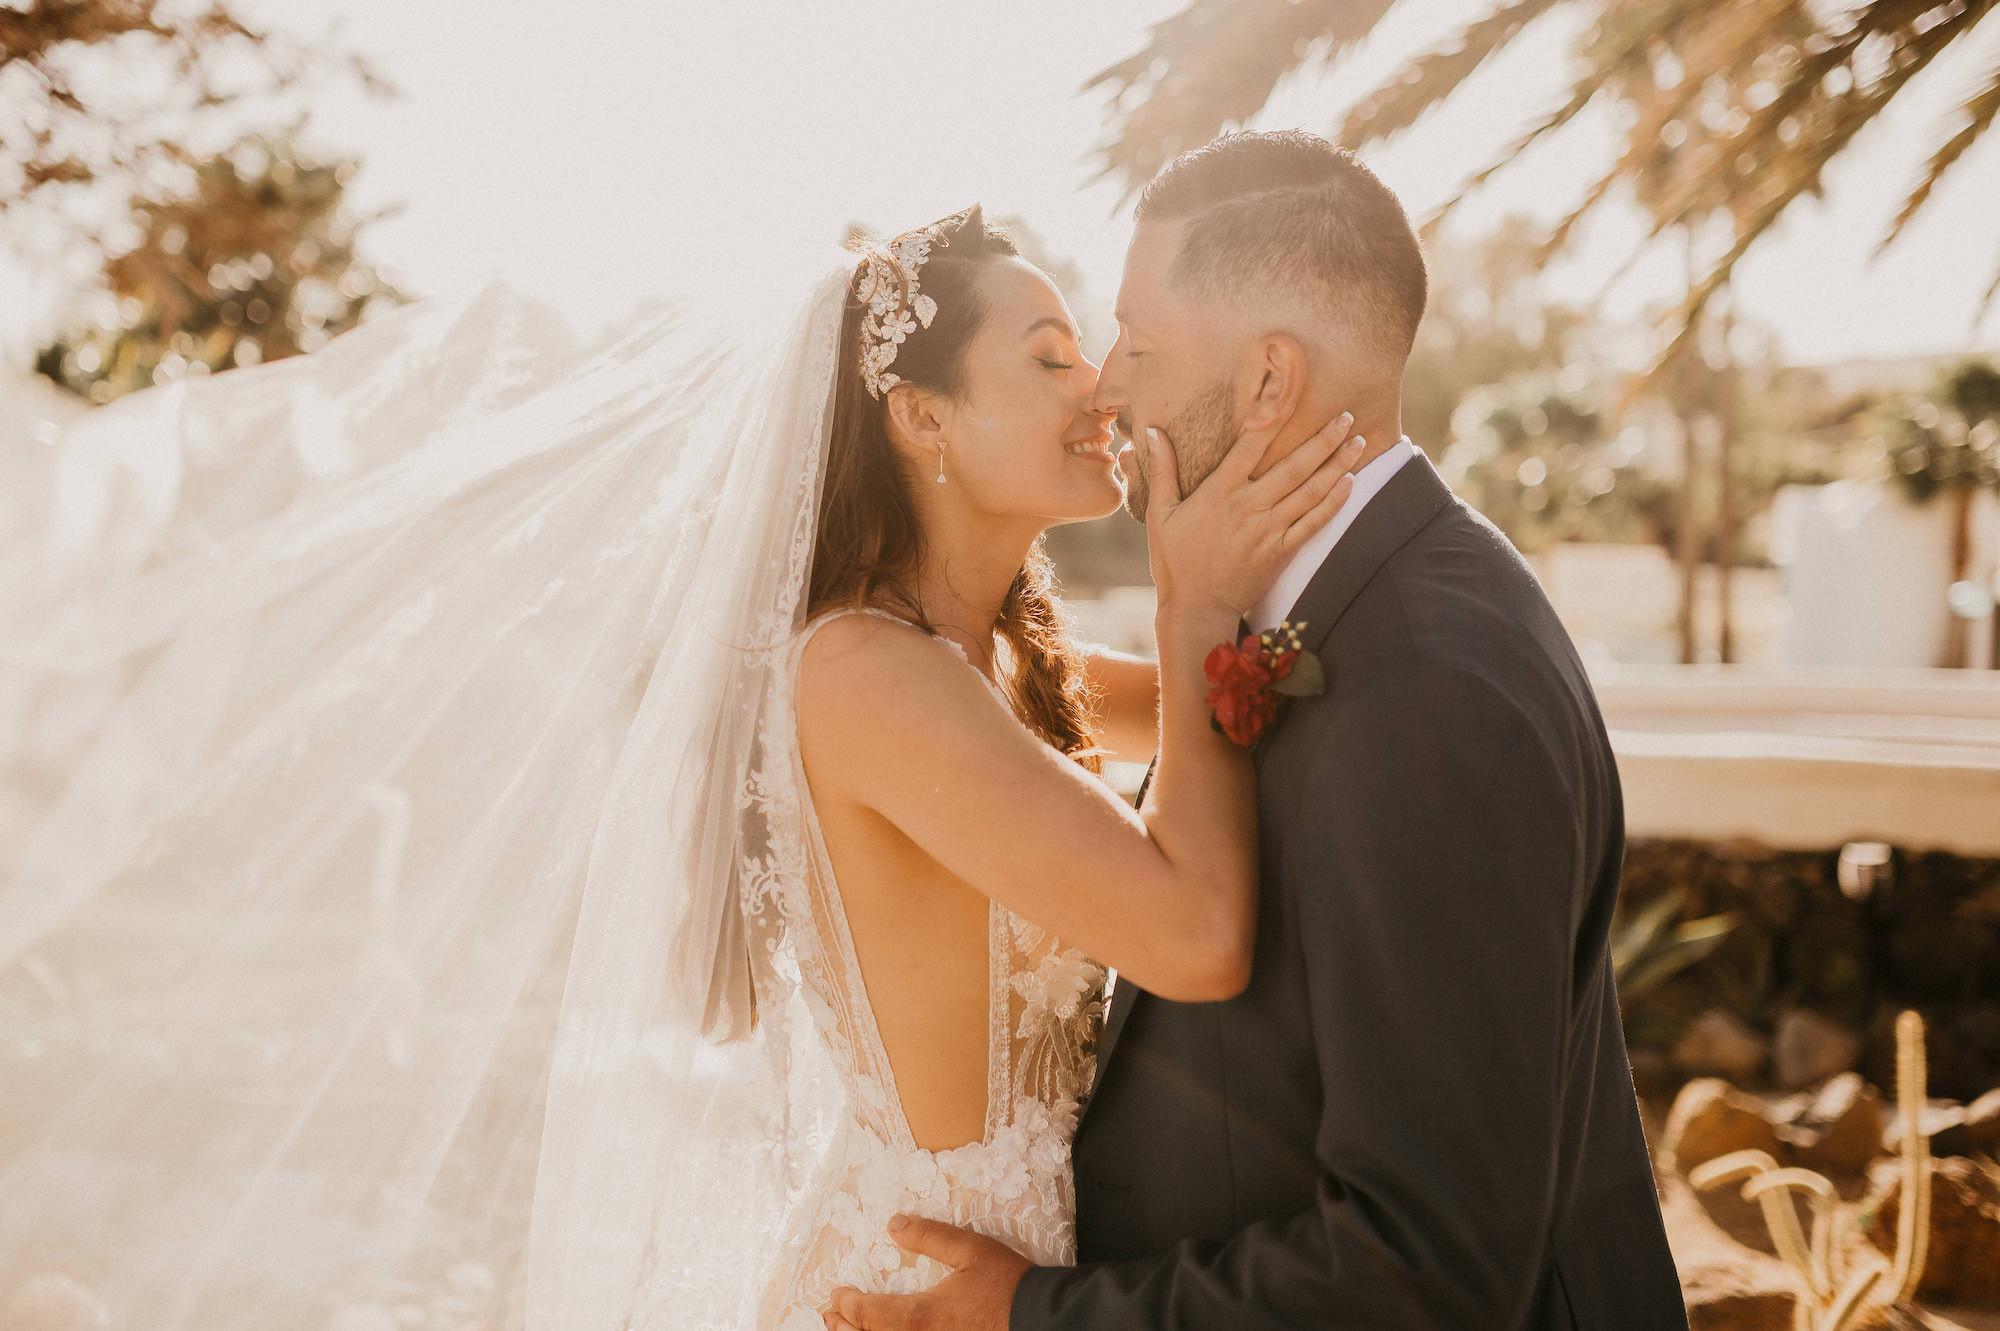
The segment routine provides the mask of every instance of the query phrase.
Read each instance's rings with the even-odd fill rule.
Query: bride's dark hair
[[[861,271],[858,264],[843,320],[830,438],[808,597],[808,613],[841,605],[877,605],[935,631],[911,587],[925,549],[911,488],[917,479],[899,457],[888,436],[885,402],[868,394],[859,368],[860,328],[867,307],[854,295]],[[1005,650],[1006,684],[1027,718],[1050,743],[1094,771],[1101,769],[1092,734],[1094,707],[1081,654],[1070,632],[1051,562],[1039,538],[1009,588],[995,632]],[[1020,252],[1004,230],[987,224],[977,204],[940,222],[945,243],[935,245],[920,270],[921,290],[938,304],[934,321],[901,343],[892,371],[911,384],[953,397],[964,389],[964,351],[988,314],[977,278],[983,265]]]

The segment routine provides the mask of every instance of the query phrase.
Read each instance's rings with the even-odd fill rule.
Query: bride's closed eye
[[[1052,370],[1068,370],[1074,368],[1074,363],[1058,361],[1037,357],[1036,359],[1046,368]]]

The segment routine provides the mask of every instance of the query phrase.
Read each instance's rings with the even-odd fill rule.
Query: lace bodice
[[[942,1220],[996,1237],[1041,1264],[1069,1264],[1076,1256],[1069,1151],[1080,1097],[1090,1083],[1103,1007],[1104,968],[996,902],[988,903],[988,1087],[982,1140],[939,1152],[916,1145],[869,999],[799,755],[793,695],[799,658],[812,633],[835,616],[876,611],[834,611],[809,623],[787,647],[792,657],[775,676],[785,695],[767,710],[759,787],[769,806],[769,855],[748,894],[752,936],[765,982],[802,998],[811,1030],[840,1084],[846,1113],[813,1129],[824,1149],[796,1189],[777,1270],[759,1302],[758,1327],[817,1331],[830,1289],[843,1284],[867,1291],[915,1292],[942,1280],[947,1270],[931,1259],[910,1256],[888,1240],[887,1222],[898,1210]]]

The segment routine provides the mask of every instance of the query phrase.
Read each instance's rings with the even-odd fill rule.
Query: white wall
[[[1773,508],[1772,554],[1785,573],[1785,613],[1779,626],[1777,659],[1788,664],[1891,667],[1946,665],[1952,620],[1945,598],[1951,579],[1953,503],[1945,497],[1920,506],[1907,498],[1898,484],[1841,482],[1820,487],[1788,486],[1780,489]],[[1991,579],[1996,508],[1991,495],[1982,494],[1975,505],[1973,574]],[[1991,638],[1988,627],[1975,638]]]

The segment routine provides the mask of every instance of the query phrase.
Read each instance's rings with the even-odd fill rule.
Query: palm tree
[[[1629,124],[1619,156],[1550,235],[1552,249],[1621,181],[1634,185],[1651,218],[1653,235],[1727,218],[1727,244],[1697,269],[1662,363],[1694,332],[1700,312],[1727,282],[1737,262],[1798,198],[1818,192],[1825,168],[1932,60],[1973,33],[2000,0],[1850,0],[1845,5],[1796,0],[1667,0],[1643,5],[1604,0],[1494,0],[1490,12],[1412,60],[1349,110],[1335,137],[1358,150],[1407,128],[1529,25],[1558,10],[1582,10],[1596,19],[1579,44],[1580,70],[1561,104],[1470,178],[1440,214],[1529,146],[1600,101],[1625,102]],[[1100,148],[1104,174],[1136,190],[1174,155],[1256,115],[1282,77],[1310,61],[1331,61],[1370,33],[1398,0],[1191,0],[1186,9],[1151,28],[1142,50],[1100,72],[1085,86],[1113,92],[1110,129]],[[2000,115],[2000,58],[1967,89],[1879,245],[1888,247],[1923,209],[1937,185]],[[1980,315],[2000,293],[2000,271],[1984,292]]]
[[[1428,230],[1460,199],[1535,143],[1601,101],[1622,103],[1627,128],[1619,154],[1545,239],[1545,258],[1623,181],[1652,220],[1649,239],[1676,231],[1689,255],[1689,285],[1660,356],[1631,387],[1664,386],[1671,398],[1706,308],[1727,285],[1737,263],[1798,198],[1818,192],[1826,166],[1935,58],[1971,34],[2000,0],[1850,0],[1845,5],[1798,0],[1492,0],[1489,11],[1444,42],[1416,56],[1351,108],[1335,133],[1344,144],[1363,149],[1410,126],[1530,25],[1562,9],[1595,15],[1578,45],[1579,71],[1561,103],[1472,176],[1425,224]],[[1191,0],[1186,9],[1153,27],[1141,51],[1095,75],[1086,86],[1113,92],[1110,133],[1100,148],[1104,174],[1136,190],[1174,155],[1256,115],[1283,76],[1311,61],[1332,61],[1370,33],[1397,0]],[[1936,186],[2000,115],[2000,58],[1968,90],[1877,248],[1887,249],[1928,202]],[[1693,610],[1698,539],[1692,516],[1699,461],[1691,432],[1684,485],[1681,656],[1697,659]],[[1717,450],[1723,605],[1721,657],[1733,657],[1727,573],[1734,544],[1730,439]],[[1696,261],[1696,240],[1720,229],[1726,240],[1712,257]],[[2000,272],[1994,273],[1975,319],[2000,295]]]

